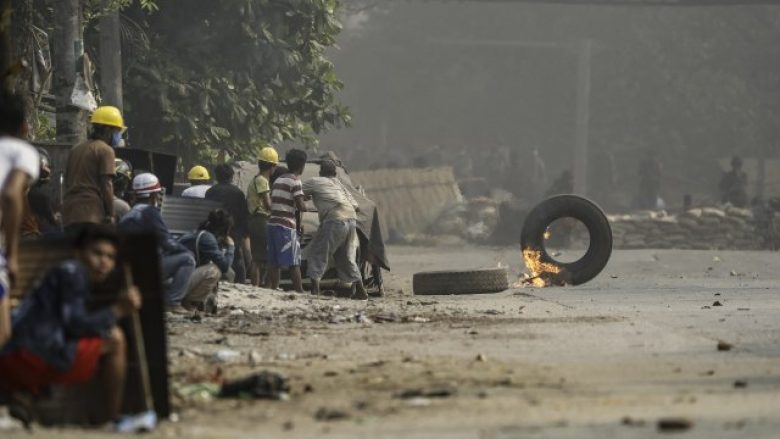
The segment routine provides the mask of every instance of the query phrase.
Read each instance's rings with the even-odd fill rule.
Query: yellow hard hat
[[[125,131],[126,127],[121,113],[118,108],[111,106],[101,106],[94,111],[90,119],[90,123],[104,125],[119,128]]]
[[[279,164],[279,157],[277,151],[272,147],[265,147],[260,150],[260,152],[258,157],[258,161],[261,161],[271,163],[275,165]]]
[[[207,169],[203,166],[197,165],[190,170],[188,174],[188,179],[195,181],[210,181],[210,176]]]

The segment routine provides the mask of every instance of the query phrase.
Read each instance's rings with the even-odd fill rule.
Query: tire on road
[[[611,256],[613,243],[612,231],[608,220],[601,208],[591,201],[575,195],[559,195],[546,200],[541,203],[533,209],[526,219],[521,235],[521,245],[523,250],[531,248],[540,251],[542,262],[555,264],[563,268],[567,283],[574,285],[579,285],[587,282],[598,276],[606,266]],[[556,220],[568,217],[576,219],[583,223],[589,232],[590,236],[590,245],[585,255],[578,260],[570,263],[562,263],[557,261],[548,254],[545,247],[545,233],[550,225]]]
[[[508,272],[502,268],[461,271],[445,271],[416,273],[413,277],[413,290],[415,295],[422,295],[479,294],[500,292],[509,289]]]

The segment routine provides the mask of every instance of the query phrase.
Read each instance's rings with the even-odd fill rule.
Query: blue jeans
[[[162,256],[162,267],[164,280],[173,279],[167,291],[168,305],[180,305],[187,292],[187,287],[191,276],[195,269],[196,263],[193,256],[189,251],[180,253]]]

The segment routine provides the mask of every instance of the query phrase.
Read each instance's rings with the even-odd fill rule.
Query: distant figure
[[[736,207],[743,208],[748,206],[749,200],[747,190],[748,180],[747,175],[743,170],[743,160],[738,156],[734,156],[731,161],[731,170],[723,175],[719,184],[719,189],[722,203],[729,203]]]
[[[547,197],[564,194],[570,194],[574,191],[574,187],[573,174],[571,170],[564,170],[561,174],[554,182],[548,190],[546,194]]]
[[[249,216],[248,226],[251,248],[251,263],[250,278],[254,286],[265,286],[264,273],[267,257],[267,222],[270,217],[272,205],[271,196],[271,177],[277,167],[279,160],[277,151],[271,147],[266,147],[261,150],[257,160],[258,166],[258,173],[247,188],[246,196]],[[289,171],[282,171],[283,175]]]
[[[644,159],[640,161],[638,170],[639,178],[639,182],[638,193],[634,204],[636,209],[657,209],[663,202],[660,196],[662,172],[662,166],[654,151],[648,151]]]
[[[203,166],[197,165],[190,170],[188,174],[188,179],[190,183],[190,187],[186,189],[182,192],[182,197],[189,198],[205,198],[206,193],[211,187],[210,181],[211,179],[207,169]]]

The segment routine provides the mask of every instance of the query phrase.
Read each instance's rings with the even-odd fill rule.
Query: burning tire
[[[559,195],[544,201],[533,209],[525,221],[521,235],[521,243],[526,262],[531,257],[536,266],[557,268],[559,272],[550,274],[548,269],[537,270],[529,266],[533,276],[549,276],[548,283],[579,285],[592,280],[605,268],[611,256],[612,250],[612,231],[605,214],[596,204],[584,198],[573,195]],[[558,262],[548,254],[545,247],[546,234],[549,226],[555,221],[562,218],[573,218],[584,224],[590,234],[590,244],[586,253],[579,260],[569,263]]]
[[[465,271],[445,271],[416,273],[413,278],[413,290],[415,295],[426,295],[473,294],[494,293],[504,291],[509,288],[508,275],[506,270],[502,268]]]

